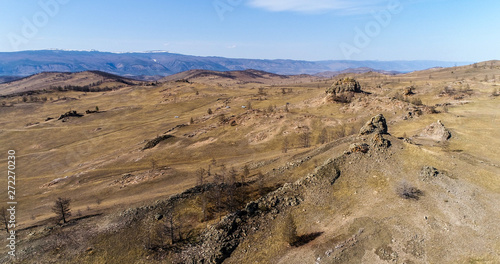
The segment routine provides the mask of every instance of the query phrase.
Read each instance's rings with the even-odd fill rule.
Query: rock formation
[[[347,77],[348,78],[341,79],[334,83],[331,87],[327,89],[326,93],[332,95],[337,95],[345,93],[360,93],[362,92],[360,84],[355,79]]]
[[[378,115],[373,117],[372,117],[370,121],[369,121],[362,127],[360,131],[360,135],[377,134],[388,134],[387,124],[386,121],[385,117],[381,114]]]
[[[439,119],[436,123],[433,123],[424,129],[417,137],[429,139],[440,142],[444,141],[449,140],[452,136],[450,132],[444,125]]]

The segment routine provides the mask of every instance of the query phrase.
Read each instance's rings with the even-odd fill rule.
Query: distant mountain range
[[[177,54],[166,52],[142,52],[118,53],[91,51],[41,50],[36,51],[0,52],[0,76],[27,76],[43,72],[68,72],[93,71],[101,71],[123,76],[133,77],[148,76],[166,76],[190,70],[197,69],[219,71],[230,71],[252,69],[278,74],[292,75],[299,74],[316,74],[326,72],[324,76],[330,75],[350,68],[354,69],[363,67],[383,71],[408,72],[436,67],[449,67],[470,64],[470,62],[420,61],[361,61],[339,60],[313,61],[285,60],[268,60],[213,57],[205,57]]]

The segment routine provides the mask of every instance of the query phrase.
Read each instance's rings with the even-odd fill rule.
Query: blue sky
[[[116,0],[95,1],[58,0],[0,0],[0,51],[8,51],[47,49],[95,50],[117,52],[160,50],[190,55],[269,59],[325,60],[337,59],[372,60],[420,60],[479,61],[500,59],[500,2],[491,0],[483,1],[461,0],[261,0],[153,0],[136,1]]]

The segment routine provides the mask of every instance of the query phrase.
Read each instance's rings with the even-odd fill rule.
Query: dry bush
[[[409,183],[405,181],[402,181],[398,186],[396,189],[396,194],[397,192],[398,196],[404,199],[419,200],[422,195],[423,197],[423,191],[420,190]]]

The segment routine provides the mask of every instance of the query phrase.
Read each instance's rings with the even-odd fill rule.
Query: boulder
[[[436,123],[433,123],[424,129],[418,136],[418,137],[423,138],[425,138],[440,142],[443,141],[449,140],[452,136],[450,132],[439,119]]]
[[[386,121],[385,117],[381,114],[378,115],[373,117],[372,117],[370,121],[369,121],[362,127],[360,131],[360,135],[377,134],[388,134],[387,124]]]

